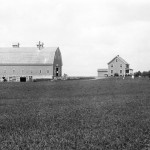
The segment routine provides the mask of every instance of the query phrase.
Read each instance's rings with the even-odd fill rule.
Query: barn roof
[[[121,60],[124,64],[130,64],[128,63],[122,58],[118,55],[117,56],[113,58],[109,63],[108,61],[108,65],[117,58]]]
[[[60,52],[58,47],[45,47],[39,50],[37,47],[24,47],[16,48],[9,47],[5,48],[0,48],[0,63],[1,65],[6,64],[31,64],[29,65],[36,64],[42,65],[47,64],[49,65],[54,63],[54,60],[56,51],[58,51]]]

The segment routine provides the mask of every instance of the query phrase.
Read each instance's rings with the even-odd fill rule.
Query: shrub
[[[120,75],[117,73],[115,73],[114,76],[117,77]]]

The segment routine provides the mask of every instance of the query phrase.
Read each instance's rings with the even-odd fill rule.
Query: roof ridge
[[[118,55],[116,56],[112,59],[112,60],[108,62],[108,65],[114,60],[117,58],[118,58],[126,64],[130,64],[126,62],[123,58]]]

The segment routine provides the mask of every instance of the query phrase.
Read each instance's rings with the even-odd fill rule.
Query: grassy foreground
[[[146,150],[150,149],[150,80],[146,79],[124,79],[126,80],[118,79],[105,79],[103,80],[93,80],[46,82],[22,83],[0,83],[0,150]]]

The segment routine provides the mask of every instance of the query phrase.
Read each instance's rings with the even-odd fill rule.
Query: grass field
[[[146,79],[124,79],[126,80],[118,79],[105,79],[103,80],[86,80],[45,82],[11,83],[0,83],[0,150],[149,150],[150,148],[150,80]]]

